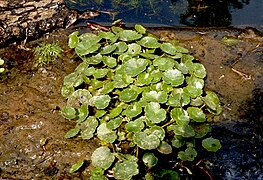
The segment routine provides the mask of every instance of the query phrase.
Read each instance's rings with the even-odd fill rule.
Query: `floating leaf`
[[[141,46],[135,43],[130,43],[132,44],[128,44],[128,48],[127,53],[132,56],[136,56],[136,55],[140,54],[141,50]]]
[[[173,147],[178,148],[182,147],[185,143],[182,136],[174,136],[174,137],[171,141]]]
[[[98,120],[93,116],[89,116],[85,121],[80,124],[81,130],[81,135],[82,139],[87,139],[85,140],[91,139],[94,135],[95,132],[98,125]]]
[[[198,124],[200,125],[196,125],[192,128],[194,128],[195,132],[196,133],[195,138],[203,138],[206,134],[207,136],[207,133],[211,132],[212,129],[209,125],[205,124]]]
[[[97,96],[94,96],[92,97],[92,101],[95,107],[99,109],[104,109],[108,106],[110,101],[111,101],[111,97],[108,95],[101,95]]]
[[[99,79],[97,78],[102,78],[107,75],[108,71],[108,69],[97,69],[96,72],[95,70],[93,74],[94,78]]]
[[[104,54],[103,55],[112,53],[116,48],[116,45],[114,44],[109,44],[111,45],[107,45],[103,47],[100,51],[100,54]]]
[[[211,110],[216,111],[219,103],[220,102],[218,97],[215,93],[211,91],[207,91],[206,94],[207,94],[203,99],[203,100],[205,103]]]
[[[160,141],[164,140],[165,136],[165,130],[163,128],[156,125],[154,125],[148,129],[147,128],[144,132],[148,134],[152,134],[156,135],[159,139]]]
[[[70,130],[66,133],[64,137],[68,139],[74,137],[80,132],[80,128],[76,127],[76,128]]]
[[[137,119],[133,121],[128,122],[125,126],[126,130],[130,132],[140,132],[144,127],[145,126],[143,121],[140,117],[139,119]]]
[[[99,139],[105,141],[109,143],[113,143],[117,138],[116,132],[113,131],[107,127],[106,123],[102,123],[97,129],[97,134],[99,135],[97,135]]]
[[[169,130],[173,130],[175,134],[176,135],[181,136],[187,138],[195,136],[195,132],[192,126],[191,126],[187,124],[188,125],[171,125],[169,126]]]
[[[98,34],[99,37],[109,40],[115,39],[115,37],[116,35],[110,32],[108,32],[100,31]]]
[[[140,33],[141,34],[145,34],[146,33],[146,29],[141,25],[137,24],[135,26],[136,31]]]
[[[176,47],[175,49],[175,45],[174,47],[171,43],[163,43],[163,45],[162,43],[160,47],[162,51],[166,53],[171,55],[175,55],[177,52]]]
[[[105,170],[109,168],[114,161],[115,159],[115,157],[108,147],[104,146],[97,148],[93,153],[91,157],[92,164],[96,167],[100,168],[105,169]]]
[[[153,64],[154,66],[158,66],[159,69],[163,71],[171,69],[173,69],[174,65],[175,65],[175,61],[171,58],[168,58],[161,57],[154,59]]]
[[[118,117],[114,119],[112,119],[108,122],[107,122],[106,126],[108,127],[106,128],[112,129],[110,130],[117,129],[122,123],[122,118]]]
[[[153,153],[148,152],[144,154],[142,158],[142,159],[144,163],[148,168],[152,168],[153,167],[157,164],[158,160],[158,158],[153,154],[155,153]]]
[[[195,107],[189,107],[188,106],[187,111],[191,119],[193,119],[193,121],[198,122],[204,122],[206,121],[206,117],[202,110],[202,109]]]
[[[170,95],[168,99],[167,105],[169,105],[175,107],[181,107],[189,104],[190,102],[190,96],[183,90],[185,89],[179,88],[175,88]]]
[[[139,174],[138,164],[136,162],[128,160],[126,160],[122,162],[117,162],[114,167],[113,170],[113,175],[115,179],[127,179],[127,180],[132,178],[132,176],[134,176],[138,174]]]
[[[187,81],[188,86],[186,86],[184,90],[191,96],[189,97],[195,98],[202,95],[203,91],[204,84],[204,80],[193,76],[186,78],[186,83]]]
[[[191,74],[199,78],[203,78],[202,79],[206,77],[206,70],[204,66],[202,64],[198,63],[193,63],[193,68],[191,68],[190,73]]]
[[[144,37],[138,41],[137,42],[138,44],[144,47],[149,48],[157,48],[161,45],[159,44],[157,39],[153,37],[145,36],[147,37]]]
[[[111,110],[110,114],[109,115],[110,120],[111,119],[116,117],[121,114],[121,113],[123,109],[123,107],[121,106],[119,106]]]
[[[136,83],[138,86],[142,86],[150,84],[152,79],[153,79],[152,75],[149,73],[144,72],[140,73],[137,77],[137,81]]]
[[[119,39],[123,41],[131,41],[139,39],[143,36],[142,35],[137,33],[136,31],[130,30],[124,30],[120,32],[119,33]]]
[[[172,119],[177,121],[175,122],[179,125],[187,125],[190,121],[188,113],[182,108],[175,108],[171,110],[170,114]]]
[[[156,83],[160,81],[162,77],[162,72],[158,70],[154,70],[149,74],[153,77],[152,82],[152,83]]]
[[[75,48],[79,42],[78,33],[78,31],[74,32],[73,33],[69,35],[68,46],[71,48]]]
[[[115,43],[116,47],[115,52],[113,53],[119,54],[124,53],[128,48],[128,47],[126,43],[121,41],[122,42],[119,42]]]
[[[197,153],[195,149],[191,147],[189,147],[184,151],[182,151],[178,152],[178,156],[181,160],[186,161],[193,161],[194,159],[197,155]]]
[[[160,108],[160,104],[156,102],[150,102],[150,103],[146,105],[145,110],[145,114],[147,118],[147,119],[156,124],[161,122],[165,120],[166,118],[166,111],[164,109]]]
[[[92,171],[92,177],[91,175],[90,180],[107,180],[109,179],[102,174],[104,174],[104,170],[101,168],[94,168]]]
[[[167,100],[168,96],[166,92],[162,91],[156,92],[158,91],[148,91],[150,92],[144,93],[144,97],[146,101],[150,102],[154,102],[163,103],[167,102]]]
[[[83,56],[94,52],[98,50],[100,46],[100,44],[94,42],[88,41],[81,41],[83,42],[79,42],[76,47],[75,49],[76,53],[80,56]]]
[[[180,71],[176,69],[170,69],[172,70],[168,70],[163,73],[163,77],[162,77],[165,83],[170,84],[175,87],[179,86],[179,85],[183,84],[184,80],[184,76],[181,71]]]
[[[88,41],[93,44],[96,43],[98,43],[101,39],[102,38],[93,33],[83,33],[85,34],[81,34],[79,37],[80,40],[83,41]]]
[[[85,104],[81,105],[81,106],[78,110],[78,121],[80,121],[80,122],[85,120],[87,117],[89,113],[88,108],[89,107]]]
[[[83,166],[84,162],[84,160],[79,160],[76,164],[72,165],[72,166],[69,171],[71,173],[73,173],[77,171]]]
[[[63,108],[61,112],[63,117],[70,120],[70,119],[74,119],[76,116],[76,112],[75,108],[68,106],[67,106]]]
[[[67,97],[71,95],[74,91],[74,87],[70,86],[72,87],[64,86],[63,86],[61,90],[61,93],[63,97]]]
[[[112,81],[104,81],[104,83],[101,89],[100,88],[100,93],[103,94],[107,94],[113,91],[114,87],[114,82]]]
[[[103,56],[99,53],[97,55],[89,57],[83,58],[82,58],[86,63],[90,64],[94,64],[94,65],[98,64],[103,60]],[[94,67],[90,67],[93,68],[95,71],[95,68]]]
[[[191,101],[190,105],[193,106],[202,106],[204,103],[201,97],[198,97],[194,99],[191,99]]]
[[[230,37],[223,37],[221,41],[222,43],[229,46],[233,46],[239,43],[240,42],[242,41],[236,38]]]
[[[80,104],[84,104],[89,105],[90,100],[92,96],[88,90],[84,89],[79,89],[77,90],[71,94],[72,95],[68,98],[67,105],[70,106],[78,108],[80,107]]]
[[[136,99],[138,95],[138,92],[132,89],[124,89],[119,95],[120,102],[121,101],[126,102],[130,102]]]
[[[221,147],[221,144],[219,140],[217,139],[212,138],[210,137],[211,138],[207,138],[203,140],[202,141],[202,146],[208,151],[214,152],[218,151]]]
[[[147,133],[143,132],[136,132],[133,137],[133,139],[134,143],[138,145],[141,148],[147,150],[145,149],[152,150],[150,149],[155,149],[159,146],[160,142],[159,138],[156,135],[152,134],[148,135]]]
[[[171,145],[170,145],[166,142],[165,141],[161,141],[161,142],[158,148],[157,149],[160,153],[165,154],[171,154],[172,153],[172,149]]]
[[[148,63],[146,59],[138,58],[140,59],[133,58],[129,60],[124,64],[125,70],[125,72],[129,75],[133,77],[139,74],[145,70],[147,65],[148,65]]]
[[[138,102],[134,102],[136,103],[130,105],[124,110],[122,114],[126,116],[131,119],[131,118],[135,117],[141,113],[142,112],[142,108],[141,106]]]

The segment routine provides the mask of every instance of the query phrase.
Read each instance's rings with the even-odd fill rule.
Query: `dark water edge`
[[[261,31],[263,28],[263,0],[161,0],[129,1],[117,0],[105,1],[87,0],[78,0],[73,2],[72,0],[66,0],[65,3],[70,9],[74,9],[80,12],[85,12],[90,11],[99,13],[99,15],[90,20],[97,22],[113,22],[114,20],[121,19],[127,23],[150,24],[157,24],[162,26],[183,27],[237,27],[241,28],[248,27],[254,27]]]

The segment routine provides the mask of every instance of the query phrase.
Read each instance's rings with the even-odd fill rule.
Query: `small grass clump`
[[[37,60],[37,62],[36,66],[42,66],[49,63],[54,60],[61,57],[61,52],[63,51],[61,47],[56,43],[46,44],[48,43],[41,43],[39,46],[34,49],[34,54]]]

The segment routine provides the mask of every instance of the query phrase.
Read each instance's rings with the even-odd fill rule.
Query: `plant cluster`
[[[42,66],[49,63],[57,58],[61,57],[61,52],[63,51],[61,47],[56,43],[49,44],[43,43],[42,43],[34,49],[34,54],[37,60],[37,65]]]
[[[87,33],[80,35],[76,31],[69,36],[69,47],[74,48],[77,55],[83,60],[73,72],[65,77],[62,89],[62,95],[67,98],[67,106],[60,111],[65,118],[76,121],[76,126],[65,134],[66,139],[78,136],[86,140],[96,138],[100,140],[101,146],[94,151],[91,157],[92,164],[95,168],[92,173],[91,179],[106,179],[111,176],[117,179],[130,179],[139,173],[139,165],[143,164],[147,167],[146,179],[150,179],[151,175],[150,169],[156,165],[158,161],[156,153],[165,154],[173,154],[183,161],[193,161],[197,154],[195,147],[198,139],[202,139],[202,146],[209,151],[214,152],[221,148],[220,141],[206,135],[212,130],[207,121],[222,112],[218,97],[213,91],[204,91],[204,79],[206,75],[205,67],[188,54],[188,50],[178,45],[178,41],[162,42],[155,36],[146,32],[145,28],[140,25],[135,25],[135,30],[127,30],[113,26],[110,32]],[[75,172],[82,166],[84,161],[82,160],[72,166],[71,172]]]
[[[0,66],[4,64],[4,61],[1,57],[0,60]],[[0,68],[0,73],[2,73],[6,70],[4,68]]]

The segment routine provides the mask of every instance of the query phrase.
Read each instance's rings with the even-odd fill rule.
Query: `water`
[[[82,12],[87,11],[99,11],[101,14],[92,20],[99,22],[111,22],[117,19],[121,19],[127,23],[155,24],[173,26],[184,26],[205,27],[245,26],[255,27],[261,29],[263,28],[263,0],[142,0],[113,0],[109,1],[103,0],[65,0],[68,7]]]

